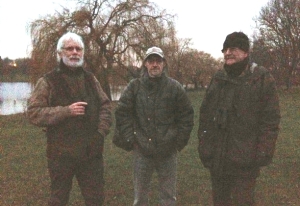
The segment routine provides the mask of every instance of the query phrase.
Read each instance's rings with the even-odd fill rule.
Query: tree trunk
[[[108,75],[101,75],[100,80],[101,78],[101,83],[100,81],[103,90],[106,94],[110,100],[112,100],[111,91],[108,79]]]
[[[293,71],[293,67],[290,67],[288,73],[286,80],[286,89],[289,90],[291,89],[292,85],[292,81]]]
[[[112,99],[110,86],[108,81],[106,80],[104,84],[103,85],[103,89],[106,94],[111,101]]]

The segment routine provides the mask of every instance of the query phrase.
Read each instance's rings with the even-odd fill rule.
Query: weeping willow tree
[[[36,82],[37,78],[46,72],[51,70],[57,66],[56,53],[56,47],[58,39],[65,33],[69,31],[75,32],[83,37],[85,45],[85,60],[86,68],[93,72],[100,81],[107,95],[111,97],[110,87],[116,81],[126,80],[127,71],[139,65],[147,48],[154,45],[159,46],[163,48],[168,46],[171,40],[175,38],[174,27],[173,20],[174,16],[169,14],[164,10],[159,9],[157,5],[147,0],[78,0],[73,10],[62,7],[62,11],[57,11],[54,15],[49,15],[31,22],[29,28],[31,36],[33,50],[31,55],[32,63],[31,78],[32,82]]]

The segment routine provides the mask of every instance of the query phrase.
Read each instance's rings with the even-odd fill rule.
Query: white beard
[[[64,64],[65,64],[69,67],[75,67],[73,68],[78,67],[82,67],[84,62],[83,58],[78,57],[76,57],[80,59],[79,60],[78,62],[69,61],[71,60],[69,59],[73,57],[70,57],[69,58],[65,56],[63,56],[62,59]]]

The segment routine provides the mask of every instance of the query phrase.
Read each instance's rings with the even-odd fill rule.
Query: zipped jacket
[[[116,127],[120,135],[127,139],[133,140],[144,155],[149,156],[167,156],[177,151],[181,151],[187,144],[193,127],[193,118],[194,112],[191,103],[188,98],[184,89],[180,83],[173,79],[168,77],[163,73],[162,77],[155,80],[152,80],[147,76],[135,79],[130,82],[120,98],[115,114],[116,120]]]

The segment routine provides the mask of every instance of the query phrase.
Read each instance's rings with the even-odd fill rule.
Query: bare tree
[[[265,48],[269,51],[271,51],[271,55],[273,56],[276,63],[280,69],[284,69],[285,73],[285,80],[287,88],[291,88],[291,80],[296,71],[297,65],[300,61],[300,0],[271,0],[266,6],[261,9],[259,16],[257,19],[259,29],[259,33],[257,34],[256,39],[260,39],[264,44]]]
[[[165,49],[166,51],[166,55],[169,60],[168,70],[169,74],[183,84],[185,83],[184,78],[185,69],[184,66],[184,58],[185,60],[184,54],[190,50],[191,40],[192,39],[181,39],[173,38],[169,43],[167,48]]]
[[[280,56],[280,52],[277,50],[272,49],[274,48],[269,48],[265,43],[263,39],[257,39],[254,36],[253,43],[251,54],[251,60],[259,65],[261,65],[268,69],[272,74],[276,80],[277,85],[280,86],[285,85],[284,77],[286,72],[281,65],[283,65],[278,58]]]
[[[110,91],[111,75],[119,73],[124,76],[127,71],[140,61],[147,48],[155,44],[160,46],[170,41],[166,31],[173,30],[173,16],[166,13],[166,10],[160,10],[155,4],[145,0],[88,0],[84,1],[78,0],[75,11],[70,11],[66,8],[63,8],[62,12],[58,12],[52,16],[47,16],[31,23],[30,28],[33,47],[32,56],[34,71],[32,75],[34,80],[43,73],[52,69],[56,66],[56,60],[55,51],[58,38],[67,31],[73,31],[83,36],[86,47],[85,54],[85,58],[87,66],[99,79],[106,93],[111,97]]]
[[[209,54],[202,51],[193,50],[189,50],[191,51],[185,53],[184,56],[184,61],[183,61],[185,73],[186,80],[189,84],[190,83],[194,84],[195,88],[196,89],[201,88],[205,88],[209,83],[213,75],[217,70],[221,68],[221,62],[215,59]]]

